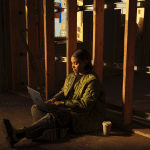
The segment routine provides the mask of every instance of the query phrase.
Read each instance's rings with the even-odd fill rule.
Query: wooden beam
[[[67,66],[66,75],[70,74],[72,71],[72,64],[70,63],[71,61],[71,56],[73,52],[77,49],[77,0],[67,0],[67,41],[66,45],[67,49],[66,53],[67,59]]]
[[[36,64],[37,66],[37,62],[38,46],[38,31],[37,20],[37,16],[35,12],[36,12],[37,6],[37,0],[29,1],[31,0],[25,0],[25,6],[26,22],[26,28],[27,30],[26,35],[26,39],[30,52],[31,53]],[[27,63],[28,79],[28,86],[36,90],[37,90],[38,80],[37,81],[38,77],[37,77],[38,75],[36,71],[35,71],[30,62],[29,59],[31,59],[29,52],[27,52]]]
[[[103,51],[104,35],[104,4],[105,0],[94,0],[93,3],[94,1],[93,8],[93,60],[94,70],[98,75],[102,85],[103,66]]]
[[[104,61],[103,66],[109,68],[114,68],[123,69],[123,63],[113,63],[109,62],[105,62]],[[136,71],[150,74],[150,66],[134,66],[134,71]]]
[[[132,121],[132,109],[133,93],[133,89],[134,71],[134,64],[135,48],[136,30],[136,20],[137,4],[137,0],[127,0],[126,3],[126,9],[125,26],[124,44],[124,56],[123,73],[123,87],[122,91],[123,109],[123,124],[126,125],[131,123]]]
[[[146,53],[147,50],[147,45],[146,32],[145,33],[146,29],[145,31],[146,27],[146,19],[145,21],[146,18],[146,14],[144,10],[143,26],[143,40],[144,44],[143,48],[142,52],[143,50],[143,66],[146,66],[147,64],[147,58],[146,60],[147,52]],[[143,9],[144,9],[144,8],[143,7]]]
[[[147,64],[150,65],[150,27],[149,29],[150,25],[150,14],[149,16],[150,12],[150,9],[149,8],[145,8],[145,11],[147,15],[146,14],[147,25],[146,23],[147,27],[147,31],[146,29],[147,36],[146,34],[147,43],[149,43],[148,45],[148,49],[147,52],[148,50]]]
[[[3,0],[4,12],[4,22],[5,38],[5,46],[6,58],[7,78],[7,86],[8,90],[12,90],[13,88],[12,73],[12,65],[11,50],[11,40],[10,35],[11,37],[10,30],[10,11],[9,4],[9,0]]]
[[[44,0],[44,31],[45,49],[45,78],[46,96],[46,100],[48,100],[48,95],[54,92],[55,90],[55,58],[55,49],[54,32],[54,0]]]
[[[21,65],[20,56],[20,44],[19,27],[19,11],[18,0],[11,0],[9,1],[10,13],[10,26],[11,42],[11,50],[12,54],[11,52],[12,62],[12,73],[13,89],[15,91],[19,91],[21,88],[21,68],[20,63]]]

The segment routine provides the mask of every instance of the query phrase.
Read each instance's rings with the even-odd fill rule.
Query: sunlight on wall
[[[137,8],[137,15],[136,22],[138,25],[139,31],[137,32],[142,33],[143,32],[143,28],[144,16],[145,8]],[[140,1],[146,1],[144,0],[137,0]]]
[[[61,13],[62,19],[61,23],[59,23],[59,17],[55,18],[55,37],[59,36],[60,37],[66,37],[67,35],[67,30],[66,28],[67,24],[66,26],[67,20],[66,21],[67,17],[67,10],[65,10],[65,11]],[[79,42],[83,42],[83,12],[81,11],[79,12],[77,12],[77,41]],[[55,0],[55,2],[57,2],[61,3],[61,7],[66,7],[67,4],[67,0]],[[82,6],[83,4],[83,0],[77,0],[77,4],[78,6]]]
[[[79,11],[78,13],[77,11],[77,41],[79,41],[83,42],[83,11]],[[77,0],[77,5],[79,6],[83,6],[83,0]]]

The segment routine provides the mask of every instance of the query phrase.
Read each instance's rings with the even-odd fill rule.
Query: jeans
[[[32,117],[34,121],[35,122],[36,122],[46,115],[47,113],[51,113],[49,114],[54,116],[51,118],[54,118],[56,121],[56,128],[66,127],[70,127],[71,123],[71,115],[69,111],[64,107],[63,106],[61,107],[57,107],[57,109],[50,109],[49,107],[49,110],[44,110],[43,106],[41,109],[38,105],[37,107],[35,104],[31,107],[31,111]]]

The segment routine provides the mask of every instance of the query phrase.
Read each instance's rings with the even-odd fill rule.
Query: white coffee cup
[[[102,123],[103,127],[103,135],[107,136],[110,135],[111,128],[112,124],[110,121],[105,121]]]

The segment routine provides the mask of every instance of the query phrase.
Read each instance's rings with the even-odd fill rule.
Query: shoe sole
[[[53,141],[59,138],[61,138],[65,136],[67,131],[69,128],[54,128],[56,129],[52,129],[46,130],[43,134],[43,138],[48,141]]]

